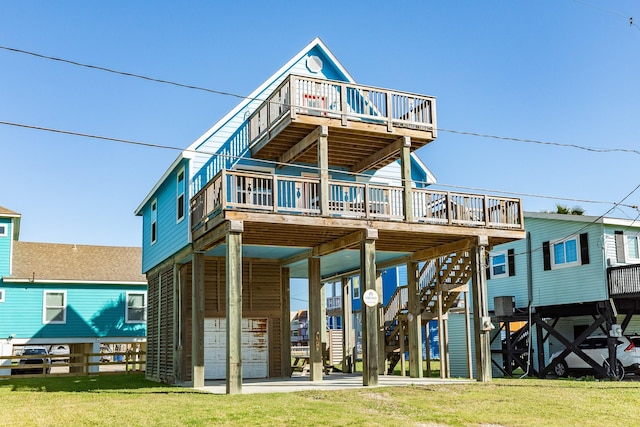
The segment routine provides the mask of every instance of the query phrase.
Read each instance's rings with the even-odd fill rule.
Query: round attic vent
[[[306,60],[306,65],[309,71],[314,72],[312,73],[317,73],[322,70],[323,65],[322,61],[318,56],[312,55],[313,56],[309,56]]]

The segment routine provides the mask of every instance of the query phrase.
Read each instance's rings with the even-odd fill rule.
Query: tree
[[[572,208],[559,204],[555,204],[557,209],[555,213],[561,214],[576,215],[584,215],[585,210],[581,207],[579,206],[575,206]]]

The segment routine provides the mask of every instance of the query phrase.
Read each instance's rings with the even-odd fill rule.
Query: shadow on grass
[[[129,374],[127,375],[83,376],[73,376],[38,378],[11,379],[6,381],[0,381],[0,388],[9,388],[13,392],[62,392],[117,393],[128,394],[151,393],[155,394],[162,393],[198,393],[196,390],[158,383],[145,379],[144,374]]]

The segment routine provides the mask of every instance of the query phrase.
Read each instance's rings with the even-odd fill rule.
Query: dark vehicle
[[[46,373],[50,373],[51,369],[50,365],[51,363],[47,349],[44,347],[35,346],[31,347],[25,347],[22,354],[23,358],[19,360],[19,365],[39,365],[31,369],[14,369],[14,374],[38,374],[42,373],[44,369],[42,365],[47,364]]]

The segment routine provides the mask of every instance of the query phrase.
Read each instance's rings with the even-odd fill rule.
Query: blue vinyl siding
[[[146,323],[125,323],[125,313],[126,305],[125,296],[127,291],[135,291],[146,292],[146,285],[106,285],[44,284],[13,284],[5,283],[1,285],[5,291],[5,301],[0,308],[0,336],[8,336],[14,333],[16,338],[70,338],[93,337],[146,337]],[[67,298],[66,324],[42,324],[44,290],[56,291],[65,289]],[[14,319],[21,319],[17,323]]]
[[[6,235],[0,237],[0,278],[3,276],[8,276],[10,272],[11,257],[12,237],[13,232],[12,227],[12,220],[9,218],[0,218],[0,225],[6,226],[7,230]]]
[[[603,261],[603,224],[569,220],[525,217],[525,229],[531,234],[532,259],[533,305],[543,306],[605,300],[608,296],[606,280],[606,266]],[[528,303],[527,272],[526,240],[522,240],[494,247],[492,251],[505,251],[513,248],[515,253],[516,276],[488,280],[489,309],[493,311],[493,297],[498,296],[516,296],[516,307],[526,307]],[[551,242],[569,237],[573,234],[579,239],[579,234],[588,233],[589,264],[548,270],[544,270],[543,252],[542,248],[543,242]]]
[[[142,271],[146,272],[184,247],[189,244],[189,203],[190,195],[187,187],[185,197],[185,218],[177,224],[177,176],[184,163],[176,167],[157,191],[154,198],[150,199],[143,209],[143,248]],[[153,200],[157,200],[157,241],[151,245],[151,205]],[[184,173],[188,176],[187,168]]]

